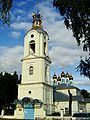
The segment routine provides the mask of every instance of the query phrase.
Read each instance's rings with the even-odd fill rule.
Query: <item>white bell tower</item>
[[[53,89],[50,82],[50,67],[51,61],[49,57],[48,50],[48,43],[49,37],[47,32],[43,30],[42,24],[41,15],[37,13],[33,14],[33,22],[32,27],[26,34],[24,38],[24,56],[22,60],[22,80],[20,85],[18,85],[18,99],[21,99],[25,97],[29,97],[34,99],[38,99],[42,101],[43,103],[43,107],[42,105],[41,111],[36,113],[36,116],[46,116],[46,114],[50,114],[52,110],[53,98]]]

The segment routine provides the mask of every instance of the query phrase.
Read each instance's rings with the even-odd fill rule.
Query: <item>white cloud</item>
[[[20,37],[21,33],[19,32],[18,32],[12,31],[14,32],[11,32],[10,36],[14,38],[14,39],[18,39]]]
[[[13,12],[15,12],[15,14],[24,14],[25,11],[21,9],[17,9]]]
[[[63,63],[65,65],[63,66],[71,65],[71,66],[75,65],[78,60],[79,63],[80,57],[81,55],[85,55],[84,54],[81,49],[81,47],[78,47],[75,39],[73,36],[72,32],[66,29],[66,28],[62,20],[58,20],[61,19],[63,19],[61,18],[59,13],[55,11],[55,9],[50,5],[53,5],[48,2],[50,1],[48,1],[46,2],[39,3],[39,6],[41,10],[41,12],[43,16],[43,25],[46,31],[48,32],[49,36],[49,46],[50,50],[49,51],[51,60],[52,60],[53,65],[60,65],[60,67]],[[52,0],[51,1],[52,3]]]
[[[13,28],[15,30],[29,30],[31,27],[31,23],[26,22],[22,22],[18,23],[19,22],[11,24],[11,28]]]
[[[58,65],[62,66],[64,63],[64,66],[72,65],[70,66],[75,65],[76,61],[80,60],[79,59],[79,57],[82,53],[80,50],[69,48],[64,47],[60,46],[59,47],[57,46],[53,47],[52,48],[50,51],[50,57],[52,61],[53,65]]]
[[[21,61],[20,60],[22,59],[23,53],[23,47],[21,46],[17,46],[12,48],[0,46],[0,72],[3,72],[4,71],[12,73],[12,72],[17,71],[19,74],[21,71]]]
[[[21,7],[22,6],[26,5],[27,3],[27,1],[19,1],[21,2],[17,3],[17,6]]]
[[[86,77],[80,76],[82,77],[77,77],[77,78],[76,82],[77,80],[76,84],[79,86],[89,86],[90,88],[90,79],[89,79]]]

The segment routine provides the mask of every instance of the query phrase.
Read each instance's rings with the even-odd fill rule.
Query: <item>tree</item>
[[[82,94],[84,98],[90,98],[89,93],[90,95],[90,93],[86,92],[88,91],[84,89],[81,90],[81,96]]]
[[[17,85],[18,79],[18,75],[15,71],[13,75],[10,74],[5,72],[4,76],[1,72],[0,75],[0,111],[3,106],[4,106],[8,107],[6,106],[9,106],[9,104],[14,102],[15,99],[17,99],[18,89]]]
[[[79,66],[77,67],[77,71],[80,71],[80,74],[85,76],[89,78],[90,78],[90,59],[88,58],[89,59],[86,58],[84,62],[81,58]]]
[[[7,24],[9,27],[10,23],[10,12],[12,5],[12,0],[0,0],[0,22],[1,20],[3,24]]]
[[[53,2],[53,6],[57,8],[62,16],[63,16],[64,20],[64,23],[67,29],[72,30],[73,34],[73,35],[76,39],[79,46],[81,42],[83,45],[83,50],[88,52],[89,53],[89,57],[90,55],[90,0],[54,0]],[[78,71],[79,69],[80,73],[90,78],[90,57],[89,58],[85,60],[81,60],[80,63],[79,67],[78,65]],[[88,75],[84,73],[87,73],[87,69],[89,74]],[[83,70],[82,68],[83,65]]]

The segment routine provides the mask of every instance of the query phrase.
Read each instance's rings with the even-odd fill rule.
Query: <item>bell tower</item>
[[[42,117],[47,115],[45,114],[50,114],[52,110],[53,98],[53,89],[50,82],[50,67],[51,61],[49,57],[48,48],[48,43],[49,37],[47,32],[43,30],[42,23],[42,18],[41,14],[37,13],[34,13],[32,17],[33,17],[32,23],[32,27],[26,34],[24,38],[24,55],[22,59],[22,79],[21,83],[18,87],[18,99],[23,99],[25,97],[31,97],[33,99],[40,99],[43,103],[43,105],[40,112],[35,114],[40,116]]]

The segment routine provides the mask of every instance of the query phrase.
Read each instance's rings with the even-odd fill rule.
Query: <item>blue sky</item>
[[[42,14],[43,26],[44,30],[48,32],[49,36],[49,54],[52,62],[51,67],[51,79],[55,71],[57,75],[61,73],[63,67],[65,72],[69,71],[68,72],[73,74],[75,86],[79,87],[81,89],[85,89],[89,91],[90,91],[90,80],[87,78],[83,76],[80,76],[78,72],[77,73],[75,67],[79,64],[80,56],[86,56],[86,52],[85,54],[81,49],[82,49],[82,45],[78,47],[75,39],[73,36],[71,31],[68,31],[63,23],[62,17],[60,16],[58,10],[57,11],[54,7],[53,9],[53,0],[38,0],[38,8],[41,14]],[[23,52],[24,38],[25,33],[31,28],[32,22],[32,13],[36,12],[37,8],[36,6],[37,1],[35,0],[13,0],[13,6],[11,10],[11,27],[9,28],[5,25],[4,27],[0,22],[0,72],[2,72],[4,71],[12,73],[12,72],[16,71],[19,73],[21,73],[21,60],[23,56]]]

